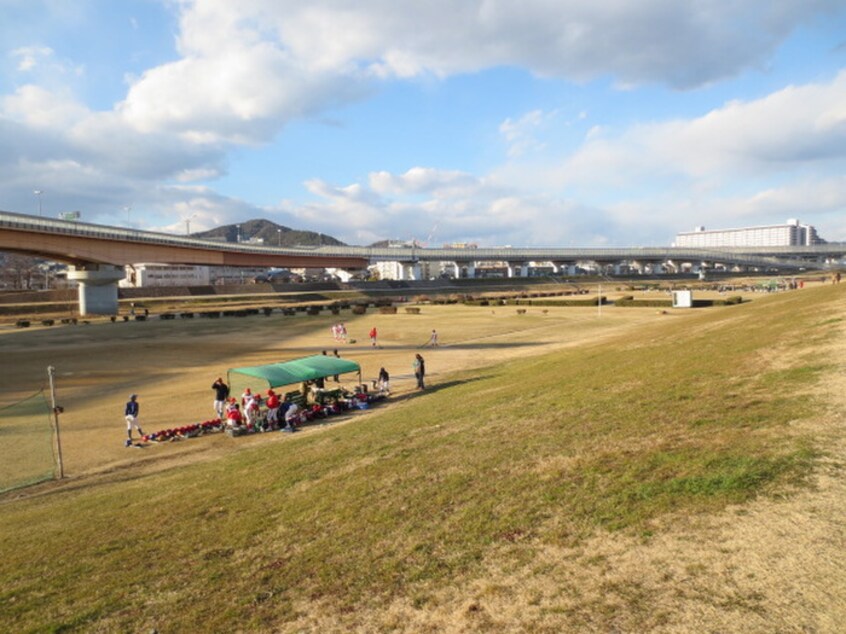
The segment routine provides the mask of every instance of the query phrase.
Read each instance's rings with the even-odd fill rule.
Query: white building
[[[818,235],[816,230],[813,226],[800,224],[798,219],[789,219],[786,224],[706,231],[704,227],[697,227],[693,232],[682,232],[677,234],[674,246],[681,247],[705,248],[712,247],[758,247],[781,246],[796,246],[820,244],[824,242]]]

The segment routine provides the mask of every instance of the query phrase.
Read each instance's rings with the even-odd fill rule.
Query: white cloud
[[[49,58],[53,55],[53,50],[48,47],[31,46],[18,48],[10,52],[10,56],[18,60],[17,66],[17,70],[21,72],[27,72],[32,70],[40,63]]]
[[[516,120],[508,118],[500,124],[499,131],[508,145],[508,156],[514,158],[530,152],[544,149],[545,144],[536,138],[536,132],[558,115],[557,111],[546,113],[536,109],[525,114]]]
[[[369,184],[371,189],[380,194],[396,194],[405,195],[421,193],[431,193],[435,195],[442,195],[450,192],[463,191],[469,188],[474,188],[477,184],[477,179],[469,174],[457,171],[448,171],[431,168],[413,167],[403,174],[395,175],[386,171],[374,172],[369,175]]]
[[[546,172],[546,180],[568,186],[582,186],[586,184],[622,186],[657,177],[683,177],[689,179],[735,179],[740,173],[750,176],[775,174],[846,159],[846,70],[829,82],[787,87],[758,100],[746,102],[732,102],[695,119],[636,125],[616,135],[610,130],[591,130],[580,148],[561,165]]]
[[[540,75],[582,80],[602,75],[614,76],[621,84],[662,83],[678,87],[693,87],[735,75],[742,70],[762,63],[797,25],[824,10],[838,6],[837,0],[756,0],[727,4],[721,0],[699,0],[694,11],[671,0],[643,0],[639,2],[576,0],[565,3],[531,0],[516,4],[509,0],[433,0],[423,3],[370,0],[351,5],[340,0],[318,0],[308,3],[274,0],[195,0],[180,3],[179,60],[150,69],[134,80],[120,111],[140,131],[166,130],[197,139],[225,140],[238,143],[267,140],[291,118],[307,116],[367,95],[368,79],[408,78],[423,75],[443,76],[505,65],[520,66]]]
[[[356,184],[336,186],[317,179],[305,184],[318,199],[302,207],[288,207],[291,213],[309,225],[352,243],[366,244],[386,237],[423,240],[437,227],[431,247],[446,242],[471,240],[486,244],[572,244],[576,239],[599,243],[606,241],[603,230],[611,229],[613,224],[608,216],[598,209],[587,209],[573,202],[515,189],[506,189],[467,173],[415,167],[400,175],[384,171],[369,174],[368,185]]]
[[[55,53],[52,48],[44,46],[27,46],[14,49],[9,52],[9,56],[17,61],[16,70],[21,73],[32,74],[36,72],[43,77],[70,74],[79,76],[85,72],[84,66],[73,64],[66,60],[60,60],[55,57]]]
[[[74,101],[70,94],[57,94],[36,85],[28,84],[19,88],[11,95],[5,97],[0,100],[0,115],[36,128],[45,128],[60,129],[73,124],[90,114],[85,106]]]

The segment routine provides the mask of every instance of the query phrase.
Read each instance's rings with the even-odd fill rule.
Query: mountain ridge
[[[211,239],[222,239],[229,243],[244,242],[261,239],[266,246],[318,246],[322,245],[339,246],[346,246],[345,243],[329,235],[311,231],[293,229],[265,219],[252,219],[244,222],[220,226],[210,230],[192,233],[191,237]]]

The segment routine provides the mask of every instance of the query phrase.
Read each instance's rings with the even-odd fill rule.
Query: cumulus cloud
[[[504,188],[486,179],[462,172],[415,167],[402,174],[395,174],[385,171],[370,173],[367,184],[356,183],[340,187],[316,179],[306,184],[316,200],[290,210],[301,220],[352,243],[365,244],[387,238],[424,240],[433,233],[430,246],[457,241],[476,241],[482,244],[573,244],[576,240],[600,244],[607,241],[607,232],[614,228],[613,219],[599,209],[588,208],[575,202],[531,193],[515,188]]]
[[[523,67],[538,75],[579,80],[610,74],[622,85],[661,83],[685,89],[715,81],[762,63],[794,28],[810,17],[838,5],[837,0],[752,0],[742,3],[701,0],[694,11],[670,0],[645,0],[637,2],[575,0],[564,4],[530,0],[516,4],[508,0],[433,0],[421,4],[373,0],[351,4],[337,0],[308,2],[261,0],[234,3],[226,0],[197,0],[180,3],[179,59],[148,70],[133,81],[119,111],[139,131],[168,130],[198,141],[256,142],[266,140],[290,119],[310,115],[366,96],[373,80],[431,75],[439,77],[507,65]],[[514,132],[510,125],[526,125],[529,121],[506,124],[505,135]]]
[[[369,175],[369,185],[372,190],[380,194],[407,194],[430,193],[436,196],[441,196],[474,188],[478,182],[476,178],[464,172],[441,170],[433,168],[413,167],[403,174],[396,175],[386,171],[374,172]]]
[[[694,119],[635,125],[623,131],[592,129],[586,136],[583,145],[565,161],[538,177],[566,186],[600,185],[627,186],[647,178],[682,176],[690,180],[735,178],[740,173],[750,176],[791,171],[810,165],[819,166],[828,162],[846,160],[846,72],[842,72],[829,82],[787,87],[755,101],[734,101]]]

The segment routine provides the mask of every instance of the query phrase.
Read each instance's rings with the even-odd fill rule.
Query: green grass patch
[[[823,408],[807,392],[837,368],[823,363],[804,363],[789,346],[839,295],[810,291],[648,326],[627,337],[438,379],[429,391],[351,425],[263,446],[171,472],[7,503],[0,518],[0,586],[0,626],[9,631],[283,629],[310,600],[340,615],[406,595],[424,610],[430,593],[483,573],[482,565],[504,549],[543,544],[577,545],[600,531],[631,531],[638,536],[654,534],[654,521],[663,517],[713,512],[801,484],[813,468],[816,451],[812,441],[790,430],[790,422],[817,415]]]

